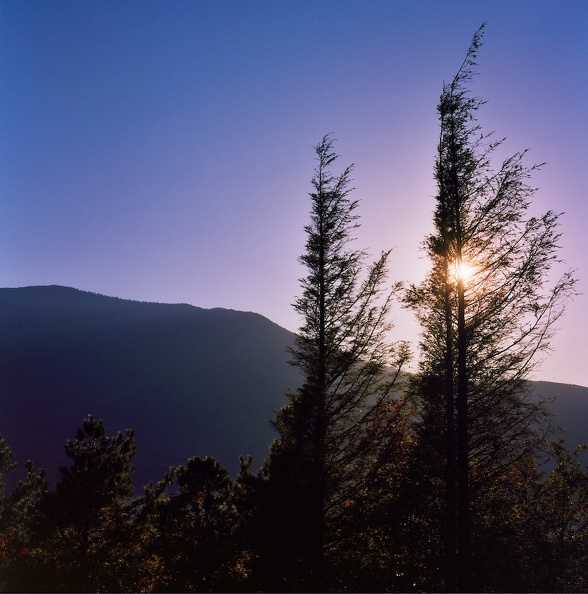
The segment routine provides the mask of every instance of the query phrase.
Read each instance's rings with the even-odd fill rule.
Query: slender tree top
[[[460,88],[462,83],[470,80],[478,73],[474,70],[477,65],[478,52],[481,46],[486,23],[484,21],[474,34],[472,40],[462,64],[455,75],[449,88],[453,90]]]

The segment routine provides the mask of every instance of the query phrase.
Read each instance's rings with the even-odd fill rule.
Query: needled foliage
[[[148,533],[146,537],[146,546],[152,560],[157,562],[157,578],[154,584],[155,591],[230,591],[242,580],[238,544],[238,515],[235,498],[233,481],[227,471],[211,458],[192,457],[184,466],[172,468],[159,485],[147,489],[142,512],[142,520]]]
[[[27,479],[19,483],[5,507],[2,520],[8,524],[11,537],[17,541],[11,547],[13,556],[9,568],[9,588],[16,590],[103,591],[127,589],[132,581],[132,554],[135,535],[130,502],[133,493],[131,475],[133,470],[132,461],[135,451],[133,432],[119,433],[114,437],[107,436],[103,423],[88,415],[77,433],[76,439],[67,442],[65,449],[72,465],[61,469],[61,478],[54,490],[48,490],[44,478],[44,472],[35,470],[31,463],[27,463]]]
[[[129,501],[133,494],[132,473],[134,469],[133,460],[136,449],[133,431],[119,432],[113,438],[107,435],[103,422],[89,415],[83,422],[74,440],[68,441],[64,449],[71,462],[70,466],[61,469],[61,478],[44,502],[44,515],[53,521],[47,527],[47,534],[53,553],[52,560],[57,569],[55,588],[65,590],[110,590],[120,588],[124,585],[124,574],[134,535]]]
[[[4,476],[6,472],[12,470],[15,466],[12,455],[12,451],[1,435],[0,436],[0,496],[4,493],[6,486],[4,480]]]
[[[390,324],[386,318],[396,288],[386,284],[388,252],[369,266],[364,266],[365,253],[351,247],[358,226],[357,201],[350,199],[351,166],[337,176],[330,171],[337,157],[332,148],[333,141],[326,136],[316,148],[318,163],[312,183],[310,224],[306,226],[306,250],[300,259],[308,274],[301,281],[301,295],[293,305],[303,320],[292,353],[292,364],[302,371],[303,383],[299,390],[289,394],[290,403],[277,413],[274,424],[279,436],[272,449],[268,465],[267,526],[276,526],[269,534],[261,556],[274,580],[270,588],[297,590],[303,589],[320,590],[340,587],[335,569],[369,561],[347,556],[352,539],[377,549],[380,545],[374,532],[371,544],[357,532],[368,528],[366,512],[376,492],[375,486],[394,461],[403,439],[403,404],[393,391],[408,353],[403,345],[395,349],[386,343]]]
[[[46,564],[46,552],[38,547],[39,539],[38,530],[41,519],[41,504],[48,493],[44,469],[36,469],[32,461],[25,462],[26,477],[7,493],[4,478],[5,472],[14,470],[18,465],[13,459],[11,449],[0,435],[0,591],[37,590],[43,590],[47,579]]]
[[[280,555],[300,553],[296,543],[289,540],[296,523],[272,524],[271,520],[288,517],[288,512],[297,510],[293,499],[275,500],[267,465],[261,473],[251,473],[252,458],[241,458],[241,470],[235,480],[214,459],[193,457],[181,466],[172,468],[159,483],[148,485],[141,497],[118,503],[128,510],[121,521],[113,522],[113,498],[104,496],[103,486],[113,481],[85,481],[88,500],[102,502],[102,512],[96,517],[90,504],[82,514],[78,509],[66,519],[56,503],[57,490],[48,490],[43,472],[28,461],[26,478],[0,500],[0,591],[183,591],[204,592],[227,591],[275,591],[269,584],[283,580],[283,568],[289,557],[278,557],[270,548],[278,534],[287,542],[277,550]],[[524,456],[493,480],[484,497],[473,509],[473,541],[485,552],[476,569],[486,591],[585,591],[588,554],[588,473],[577,457],[582,448],[570,453],[558,439],[548,446],[551,470],[546,474],[537,468],[534,458]],[[339,526],[329,557],[330,589],[341,591],[423,591],[443,589],[439,568],[443,560],[439,537],[443,518],[435,492],[441,485],[431,480],[426,463],[422,469],[414,461],[423,452],[403,442],[397,434],[395,452],[389,451],[388,465],[381,466],[358,498],[346,500],[347,517]],[[80,547],[80,525],[92,526],[88,549],[83,556]],[[116,477],[118,465],[113,464],[110,479]],[[269,559],[283,564],[270,565]],[[96,492],[87,490],[92,483]]]
[[[432,265],[425,282],[408,290],[407,299],[422,326],[420,374],[412,386],[420,401],[422,447],[435,451],[439,464],[430,477],[439,483],[445,522],[440,538],[444,543],[445,588],[482,589],[483,582],[478,565],[483,564],[483,549],[476,546],[477,509],[495,487],[495,481],[526,456],[537,454],[546,432],[547,414],[545,408],[528,400],[525,380],[538,362],[537,355],[546,350],[567,298],[573,293],[575,281],[570,271],[553,281],[552,266],[558,262],[558,215],[550,211],[539,217],[528,215],[534,190],[527,182],[537,167],[524,165],[525,152],[515,154],[493,169],[492,160],[503,141],[495,141],[478,126],[475,115],[483,102],[470,94],[469,83],[473,80],[483,27],[476,34],[464,62],[453,80],[444,86],[439,105],[440,133],[435,170],[437,185],[434,231],[425,241],[424,249]]]
[[[47,495],[47,486],[44,469],[37,469],[30,460],[25,464],[26,478],[20,481],[9,495],[2,498],[0,520],[0,591],[45,590],[52,577],[48,564],[49,553],[43,546],[42,532],[40,528],[42,521],[42,505]]]
[[[541,487],[540,494],[540,516],[544,534],[543,547],[541,553],[544,560],[543,571],[538,571],[537,587],[542,590],[579,592],[588,590],[588,508],[588,468],[579,459],[579,454],[588,449],[588,445],[579,445],[572,452],[565,448],[561,439],[557,439],[551,444],[550,453],[554,467]]]

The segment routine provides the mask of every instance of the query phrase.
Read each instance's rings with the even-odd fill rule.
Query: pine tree
[[[16,465],[13,460],[13,456],[12,452],[10,448],[2,436],[0,434],[0,497],[3,495],[6,488],[6,485],[4,480],[4,476],[6,472],[14,469]]]
[[[588,445],[579,445],[572,451],[568,451],[564,446],[562,439],[556,439],[551,443],[550,450],[553,467],[542,485],[539,504],[540,518],[545,529],[545,545],[542,558],[537,554],[540,571],[546,574],[538,589],[542,591],[558,591],[579,592],[588,591],[588,469],[586,462],[582,463],[580,455],[588,449]]]
[[[157,581],[152,585],[155,591],[188,591],[193,592],[234,591],[244,578],[239,569],[238,513],[235,498],[234,484],[227,470],[212,458],[191,457],[185,465],[172,468],[156,488],[148,488],[141,515],[141,522],[150,533],[145,544],[147,558],[158,561]]]
[[[37,469],[30,460],[25,464],[26,477],[18,483],[10,493],[2,498],[0,518],[0,591],[38,591],[46,589],[52,573],[48,552],[42,547],[42,506],[47,494],[47,485],[44,469]]]
[[[333,141],[325,136],[316,149],[318,163],[312,183],[314,190],[311,194],[311,222],[306,228],[306,251],[300,258],[308,273],[301,281],[302,293],[293,306],[303,319],[292,353],[292,364],[302,372],[303,384],[297,391],[289,394],[290,403],[278,412],[274,424],[280,438],[274,443],[268,465],[269,481],[268,507],[273,506],[273,525],[281,532],[267,539],[267,550],[275,575],[270,587],[295,590],[306,589],[318,591],[338,587],[332,574],[333,556],[352,556],[342,542],[352,543],[357,526],[353,529],[353,511],[362,499],[369,497],[368,483],[389,459],[402,409],[393,394],[393,387],[408,353],[402,344],[396,351],[386,343],[390,326],[387,317],[396,287],[388,288],[386,281],[388,252],[366,269],[364,265],[366,254],[349,246],[358,227],[357,202],[349,198],[352,167],[348,167],[337,177],[329,171],[337,157],[332,148]]]
[[[538,218],[527,215],[534,190],[527,181],[538,167],[524,165],[525,151],[509,157],[494,171],[491,160],[501,143],[482,133],[475,116],[483,101],[470,95],[468,85],[473,78],[484,26],[475,35],[463,64],[451,82],[444,85],[439,105],[440,133],[435,170],[437,188],[434,230],[424,244],[432,269],[423,284],[408,291],[407,298],[422,326],[420,375],[415,385],[421,399],[422,434],[434,447],[443,463],[444,509],[445,586],[448,590],[478,588],[471,578],[472,522],[475,503],[507,467],[536,449],[543,435],[537,430],[547,411],[526,397],[525,381],[539,360],[536,356],[548,348],[554,325],[563,312],[566,299],[573,293],[575,280],[569,271],[550,284],[552,265],[557,262],[559,215],[551,211]]]
[[[127,574],[133,574],[133,561],[130,557],[134,535],[131,500],[133,493],[132,475],[134,468],[132,463],[136,450],[133,431],[119,432],[113,437],[108,436],[103,422],[88,415],[77,432],[76,438],[66,443],[65,449],[72,465],[60,469],[61,477],[54,491],[49,492],[43,504],[46,537],[43,547],[51,553],[55,572],[53,588],[62,590],[95,591],[125,590],[134,586],[126,583]]]

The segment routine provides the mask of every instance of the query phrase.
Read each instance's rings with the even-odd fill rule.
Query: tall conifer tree
[[[425,250],[431,262],[431,272],[422,284],[408,291],[408,300],[423,328],[421,346],[422,358],[417,386],[422,398],[423,439],[436,434],[444,462],[445,556],[445,587],[449,590],[479,588],[472,575],[472,525],[475,502],[501,471],[524,455],[533,453],[542,438],[537,428],[547,412],[526,397],[525,380],[538,362],[536,355],[547,349],[556,321],[563,312],[566,299],[573,293],[574,279],[569,271],[551,284],[551,266],[557,262],[559,215],[551,211],[538,218],[527,215],[534,189],[527,182],[538,166],[526,167],[523,152],[506,159],[496,171],[492,167],[492,157],[503,141],[493,141],[491,135],[482,133],[475,116],[483,102],[469,93],[484,25],[475,34],[464,62],[451,82],[444,85],[439,105],[440,133],[435,170],[437,185],[434,231],[425,241]]]
[[[387,317],[396,287],[390,288],[386,282],[388,252],[370,266],[364,267],[365,253],[350,246],[358,226],[357,201],[350,200],[350,166],[337,177],[329,171],[337,156],[333,151],[331,138],[325,136],[316,149],[318,163],[312,183],[314,190],[311,194],[311,222],[305,229],[307,236],[306,251],[300,258],[308,273],[301,281],[302,293],[293,306],[303,319],[290,361],[302,372],[303,386],[289,395],[290,403],[276,414],[275,427],[280,436],[273,446],[269,462],[269,482],[284,513],[280,525],[289,527],[282,537],[288,550],[282,550],[282,582],[274,585],[282,589],[303,589],[321,591],[338,587],[333,582],[330,555],[335,554],[335,542],[345,538],[345,526],[352,524],[352,510],[362,497],[367,497],[365,486],[389,457],[394,425],[399,419],[401,406],[393,397],[392,388],[407,354],[403,344],[396,349],[386,343],[390,326]]]
[[[55,561],[54,589],[76,591],[109,591],[128,588],[125,582],[127,572],[132,574],[131,544],[135,536],[132,523],[132,512],[130,501],[133,494],[132,475],[134,471],[133,461],[136,451],[134,431],[130,429],[112,436],[108,436],[103,422],[88,414],[77,431],[75,440],[68,440],[64,449],[71,462],[70,466],[60,469],[61,477],[54,490],[47,494],[42,506],[46,520],[47,535],[44,546],[51,551]]]

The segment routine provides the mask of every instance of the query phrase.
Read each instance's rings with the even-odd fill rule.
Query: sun
[[[455,263],[453,267],[453,275],[456,280],[461,280],[467,282],[477,273],[476,267],[467,262],[463,261],[460,263]]]

